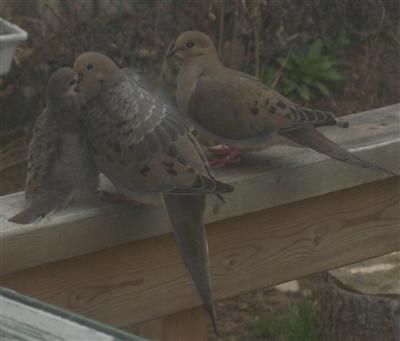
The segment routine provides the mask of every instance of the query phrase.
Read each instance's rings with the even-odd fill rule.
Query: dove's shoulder
[[[117,77],[114,84],[110,88],[105,101],[109,103],[102,107],[107,111],[108,118],[96,121],[96,128],[92,133],[88,131],[90,141],[96,162],[104,173],[113,181],[123,188],[140,192],[155,192],[191,194],[228,190],[213,178],[211,169],[201,149],[190,133],[190,128],[184,117],[143,86],[141,81],[129,74],[125,73]]]
[[[188,109],[188,115],[195,123],[211,133],[229,139],[247,139],[262,134],[266,135],[272,134],[281,127],[285,127],[287,123],[285,117],[276,112],[271,113],[270,109],[274,101],[273,91],[259,82],[254,78],[238,71],[223,68],[218,72],[206,73],[200,76],[193,94],[189,102]]]
[[[175,142],[181,137],[187,134],[190,129],[185,119],[171,107],[166,104],[159,98],[148,90],[145,81],[141,78],[136,77],[136,73],[129,70],[123,69],[111,79],[94,104],[94,108],[88,109],[96,114],[87,116],[86,129],[95,159],[101,166],[114,172],[118,165],[126,168],[137,167],[147,160],[151,159],[164,148]]]
[[[107,97],[105,101],[101,101],[101,106],[105,102],[106,106],[107,115],[116,118],[124,117],[129,118],[135,118],[135,120],[144,121],[151,117],[156,117],[160,119],[166,116],[172,117],[178,122],[183,125],[188,125],[187,121],[170,105],[162,98],[156,94],[156,85],[150,81],[142,74],[131,68],[126,68],[121,70],[109,81],[104,90],[104,96],[99,97]]]

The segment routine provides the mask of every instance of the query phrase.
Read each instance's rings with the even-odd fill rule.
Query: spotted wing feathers
[[[113,180],[118,179],[121,187],[128,187],[143,191],[158,191],[167,193],[194,194],[229,190],[211,176],[211,171],[201,149],[190,134],[191,127],[182,116],[156,96],[148,91],[137,78],[132,77],[132,70],[125,74],[123,69],[120,74],[109,83],[102,95],[90,109],[87,114],[86,130],[88,135],[93,153],[97,163],[101,164],[103,172]]]

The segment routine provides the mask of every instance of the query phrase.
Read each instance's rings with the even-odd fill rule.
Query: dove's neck
[[[57,124],[58,128],[65,131],[74,131],[80,128],[80,123],[79,118],[80,112],[80,108],[75,99],[73,98],[62,98],[64,99],[51,100],[47,100],[47,107],[52,114]]]
[[[202,74],[208,73],[212,74],[220,68],[223,68],[223,66],[216,54],[210,54],[208,55],[202,55],[188,60],[183,63],[181,67],[178,75],[177,88],[177,103],[179,108],[182,113],[187,114],[189,101],[196,88],[198,81]]]

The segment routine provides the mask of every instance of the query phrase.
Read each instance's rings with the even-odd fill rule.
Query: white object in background
[[[14,54],[17,44],[27,39],[28,35],[27,33],[16,25],[8,22],[2,18],[0,18],[0,75],[4,75],[9,71]]]

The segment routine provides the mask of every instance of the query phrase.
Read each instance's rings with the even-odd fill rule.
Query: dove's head
[[[54,115],[57,121],[63,126],[77,123],[80,112],[80,109],[83,99],[76,90],[78,82],[78,75],[72,68],[66,67],[60,68],[50,76],[47,86],[47,106]]]
[[[186,31],[178,36],[173,46],[167,52],[167,56],[175,55],[181,58],[185,61],[201,56],[210,56],[217,57],[217,52],[214,44],[210,37],[203,33],[198,31]]]
[[[95,52],[86,52],[77,57],[74,63],[74,69],[79,75],[80,79],[78,87],[78,92],[82,93],[88,99],[94,98],[101,91],[103,82],[114,76],[119,70],[118,66],[108,57],[103,54]]]
[[[72,68],[67,67],[60,68],[50,76],[47,87],[47,95],[49,100],[55,102],[61,101],[65,99],[76,95],[76,88],[78,81],[78,75]]]

